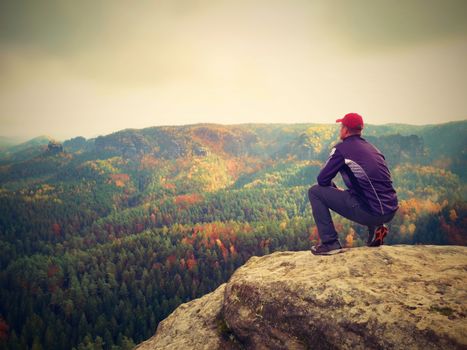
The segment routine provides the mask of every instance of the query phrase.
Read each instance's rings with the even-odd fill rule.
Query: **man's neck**
[[[361,137],[361,134],[350,134],[352,135],[348,135],[342,140],[345,140],[349,138],[357,136],[355,137]]]

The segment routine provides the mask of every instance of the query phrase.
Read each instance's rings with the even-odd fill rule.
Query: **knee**
[[[309,188],[308,192],[308,196],[311,201],[312,196],[313,197],[317,197],[319,193],[320,186],[318,184],[314,184],[313,186]]]

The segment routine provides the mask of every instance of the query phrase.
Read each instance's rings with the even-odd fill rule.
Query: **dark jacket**
[[[330,156],[318,175],[318,184],[322,186],[329,186],[333,185],[332,180],[339,171],[343,179],[351,194],[355,195],[363,206],[374,215],[384,215],[398,210],[398,201],[396,193],[392,185],[391,175],[383,155],[378,149],[357,134],[346,138],[332,149]]]

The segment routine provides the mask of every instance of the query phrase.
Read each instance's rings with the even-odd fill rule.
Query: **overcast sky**
[[[393,123],[425,124],[467,119],[467,0],[320,0],[158,0],[148,1],[104,0],[0,0],[0,135],[28,138],[44,134],[61,139],[79,136],[91,137],[127,128],[212,122],[228,124],[251,122],[266,123],[331,122],[348,112],[359,112],[370,124]]]

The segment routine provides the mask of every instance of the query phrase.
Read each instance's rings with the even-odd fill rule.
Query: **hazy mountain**
[[[10,137],[0,136],[0,150],[3,149],[4,149],[18,144],[22,142],[19,139]]]
[[[16,144],[11,145],[0,149],[0,163],[7,163],[22,161],[33,158],[41,154],[41,152],[45,149],[44,147],[53,139],[48,136],[40,136],[27,141],[22,143]]]
[[[75,167],[86,161],[119,157],[131,164],[149,157],[163,161],[181,159],[191,160],[200,157],[210,157],[217,156],[224,160],[252,157],[257,162],[287,160],[313,160],[322,161],[326,159],[333,144],[338,142],[338,129],[337,125],[311,124],[252,124],[231,126],[207,124],[167,127],[156,127],[141,129],[128,129],[92,139],[77,137],[63,142],[63,149],[68,156],[60,162],[61,166]],[[467,121],[437,125],[417,126],[392,124],[379,126],[367,125],[363,136],[377,146],[385,154],[391,166],[403,162],[426,164],[437,164],[464,177],[467,153]],[[41,158],[47,154],[47,146],[51,138],[42,136],[0,152],[0,159],[3,164],[8,164],[14,169],[35,167],[40,162],[42,167],[47,160]]]

